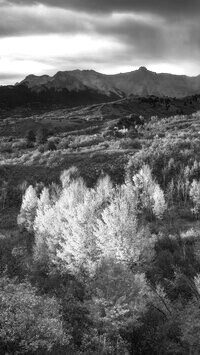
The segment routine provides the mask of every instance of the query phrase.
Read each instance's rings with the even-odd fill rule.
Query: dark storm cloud
[[[153,24],[151,20],[149,23],[149,19],[144,17],[144,21],[141,21],[140,19],[123,16],[120,18],[111,18],[106,21],[96,22],[94,27],[97,33],[105,36],[109,35],[115,38],[125,45],[137,48],[138,52],[140,48],[144,47],[145,52],[151,51],[155,55],[159,55],[160,50],[163,45],[163,33],[162,28],[163,24],[160,23],[160,20],[155,18]]]
[[[109,15],[105,14],[101,17],[64,10],[54,9],[41,10],[40,8],[24,7],[20,8],[16,6],[12,6],[9,8],[5,7],[1,9],[0,16],[0,37],[21,36],[25,36],[43,34],[85,34],[103,36],[103,37],[110,36],[125,43],[131,43],[135,41],[139,44],[140,41],[145,40],[145,42],[159,43],[160,39],[160,20],[156,18],[154,20],[144,17],[141,21],[141,17],[129,15]]]
[[[200,0],[43,0],[39,1],[29,0],[12,0],[7,2],[11,3],[22,4],[31,4],[42,3],[46,5],[65,8],[70,9],[74,9],[79,11],[90,12],[102,12],[106,13],[115,12],[147,12],[165,15],[187,15],[191,14],[198,15],[198,11],[200,10]]]
[[[77,33],[86,30],[87,26],[84,22],[80,21],[80,19],[68,16],[67,17],[63,14],[61,10],[55,11],[48,11],[43,12],[36,8],[28,7],[22,7],[13,6],[9,7],[2,7],[0,10],[0,37],[17,36],[22,36],[42,34],[61,33]]]

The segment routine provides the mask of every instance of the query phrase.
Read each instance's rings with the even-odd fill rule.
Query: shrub
[[[58,144],[58,149],[65,149],[69,148],[70,143],[71,141],[71,137],[66,137],[62,138],[62,139]]]
[[[43,144],[47,141],[48,135],[48,130],[44,127],[42,127],[38,129],[36,136],[36,141],[38,145]]]
[[[25,135],[25,137],[27,141],[28,144],[33,143],[36,141],[36,136],[34,131],[32,130],[28,130]]]
[[[103,142],[103,138],[99,136],[95,135],[90,135],[92,136],[86,135],[82,136],[75,137],[74,141],[69,144],[69,147],[74,148],[79,148],[90,147],[94,145],[96,145],[102,142]]]
[[[37,149],[39,149],[37,150],[41,153],[44,153],[45,149],[45,145],[41,144],[40,144]]]
[[[57,149],[56,144],[52,141],[48,141],[44,146],[44,151],[49,151],[49,150],[53,151]]]
[[[25,139],[21,139],[23,140],[20,140],[16,142],[15,141],[12,145],[12,149],[14,150],[18,150],[27,149],[28,145],[26,140]]]
[[[11,153],[12,151],[12,143],[8,142],[9,143],[1,143],[0,146],[0,152],[3,153]]]
[[[48,140],[49,142],[53,142],[56,146],[60,141],[60,137],[54,136],[50,137]]]

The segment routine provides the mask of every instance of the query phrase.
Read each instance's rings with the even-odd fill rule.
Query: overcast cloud
[[[57,70],[84,69],[92,69],[106,73],[133,70],[142,65],[156,71],[166,71],[180,74],[184,73],[190,75],[200,74],[199,58],[200,54],[200,26],[199,22],[200,0],[176,0],[171,1],[161,0],[78,0],[45,0],[38,2],[29,0],[19,1],[0,0],[0,84],[6,84],[20,80],[29,73],[39,74],[54,74]]]
[[[40,1],[30,0],[16,0],[6,1],[6,0],[1,3],[14,3],[18,5],[21,4],[32,4],[30,5],[41,3],[50,6],[72,9],[89,13],[90,12],[102,12],[106,13],[119,12],[143,12],[160,14],[163,16],[172,16],[174,17],[184,15],[184,16],[193,15],[198,16],[198,12],[200,9],[200,5],[199,0],[137,0],[71,0],[44,0]]]

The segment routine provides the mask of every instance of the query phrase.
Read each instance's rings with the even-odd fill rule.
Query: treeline
[[[39,92],[30,89],[25,85],[16,85],[14,86],[0,86],[0,109],[13,109],[17,107],[26,107],[34,109],[38,109],[51,108],[57,105],[70,107],[83,105],[87,105],[95,103],[108,102],[117,99],[116,95],[108,96],[89,89],[79,92],[73,91],[71,92],[66,89],[59,90],[59,91],[52,89],[45,89]]]

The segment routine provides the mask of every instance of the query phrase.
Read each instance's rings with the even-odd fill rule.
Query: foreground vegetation
[[[19,354],[155,354],[200,354],[200,325],[199,321],[200,279],[199,221],[200,209],[200,132],[199,113],[162,118],[155,117],[145,119],[135,116],[93,121],[90,128],[83,122],[70,132],[65,130],[49,133],[32,129],[23,136],[1,137],[1,181],[0,266],[1,270],[0,287],[0,353]]]

